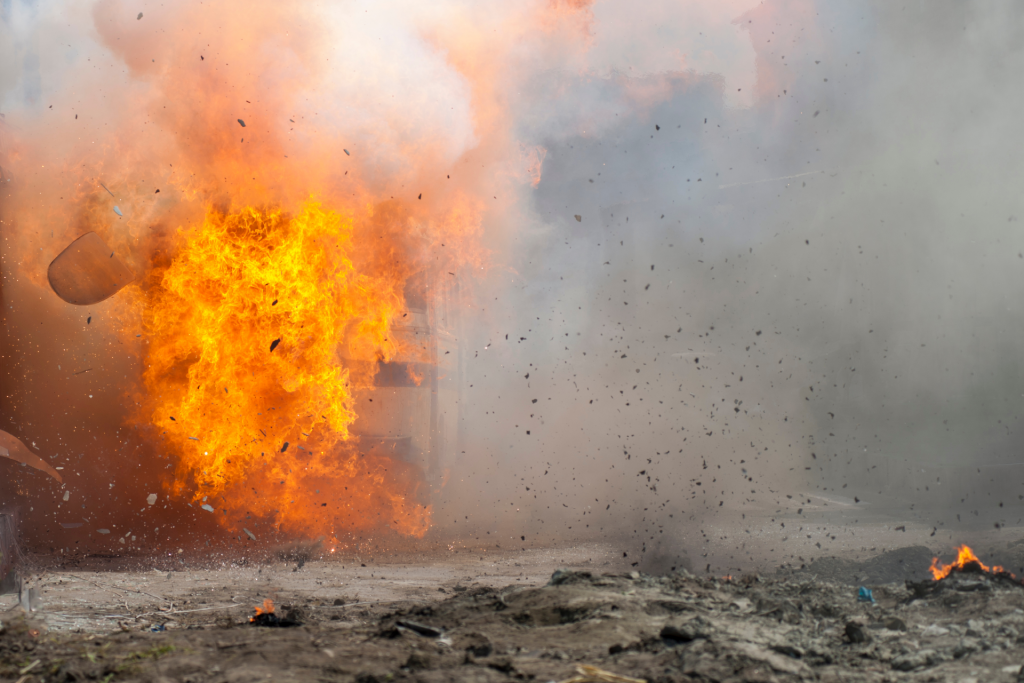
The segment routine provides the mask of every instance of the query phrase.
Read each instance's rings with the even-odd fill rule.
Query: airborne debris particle
[[[345,154],[350,156],[350,153],[347,149],[343,149],[343,150]]]
[[[581,215],[577,214],[573,216],[575,218],[577,222],[581,222],[582,218]]]
[[[243,531],[248,535],[251,540],[255,541],[256,539],[255,535],[249,530],[247,528],[243,528]]]
[[[200,508],[209,512],[214,512],[214,508],[211,505],[207,504],[203,504]]]
[[[121,210],[120,210],[118,206],[114,206],[113,209],[115,213],[119,216],[123,216],[123,214]]]
[[[280,341],[280,338],[273,340],[270,346],[270,350],[272,353],[279,344],[281,340]]]
[[[137,20],[141,20],[143,16],[143,14],[141,11],[137,16]]]
[[[240,119],[237,119],[238,122],[243,128],[246,127],[245,121],[239,118]]]
[[[284,442],[284,443],[280,451],[282,453],[286,451],[289,445],[289,442]]]

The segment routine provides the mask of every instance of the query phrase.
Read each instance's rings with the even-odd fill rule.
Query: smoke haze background
[[[4,303],[9,349],[2,428],[59,453],[82,433],[103,445],[81,476],[127,497],[118,430],[124,429],[117,381],[138,372],[137,355],[111,360],[90,401],[55,393],[43,369],[60,355],[106,358],[125,312],[114,299],[86,312],[47,298],[44,266],[78,233],[62,221],[49,239],[46,203],[59,203],[72,162],[88,158],[98,173],[145,167],[150,184],[167,178],[146,155],[199,165],[208,147],[159,117],[160,97],[189,108],[188,80],[160,81],[157,62],[193,59],[209,32],[214,43],[266,36],[242,53],[252,63],[240,80],[267,94],[269,111],[317,119],[299,145],[316,164],[303,168],[282,166],[273,191],[290,198],[304,191],[303,174],[328,186],[338,170],[318,146],[352,139],[364,185],[379,194],[425,188],[431,202],[454,169],[458,190],[478,201],[482,243],[491,253],[463,311],[464,386],[459,453],[435,509],[435,538],[508,547],[614,538],[628,555],[653,568],[709,552],[722,568],[745,568],[733,541],[713,537],[709,525],[730,524],[758,535],[777,517],[824,501],[957,528],[1018,522],[1020,506],[1021,304],[1022,278],[1020,112],[1024,19],[1011,2],[849,2],[537,3],[511,8],[504,3],[356,3],[248,13],[233,3],[167,6],[3,1],[0,25],[0,167],[22,187],[3,209],[5,222],[18,210],[18,231],[4,226]],[[145,220],[176,225],[196,213],[191,198],[175,197],[145,213]],[[89,314],[117,318],[98,340],[80,335]],[[128,38],[144,24],[177,30],[187,38]],[[46,510],[55,494],[44,486],[28,495]],[[132,253],[137,271],[153,244]],[[41,322],[48,332],[21,343]],[[40,216],[24,216],[34,196]]]

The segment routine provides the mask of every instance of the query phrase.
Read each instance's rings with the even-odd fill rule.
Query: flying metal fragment
[[[114,206],[113,209],[116,214],[120,217],[124,217],[122,212],[119,208],[118,206]]]
[[[32,467],[45,473],[62,483],[62,477],[58,472],[41,458],[30,451],[28,447],[16,437],[0,429],[0,456],[5,457],[25,465]]]
[[[74,241],[51,262],[48,269],[48,278],[51,288],[63,301],[80,306],[97,303],[110,297],[134,280],[134,275],[95,232],[89,232]]]

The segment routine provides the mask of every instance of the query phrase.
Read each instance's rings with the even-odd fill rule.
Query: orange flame
[[[413,465],[355,451],[349,440],[349,427],[355,419],[353,387],[365,388],[365,378],[351,378],[342,358],[376,369],[376,361],[389,361],[399,349],[390,323],[404,309],[402,272],[394,268],[372,276],[358,271],[352,259],[353,221],[310,200],[296,215],[250,207],[228,215],[210,210],[202,224],[184,232],[174,259],[150,272],[144,321],[150,341],[144,375],[146,391],[140,420],[155,425],[179,459],[169,491],[206,504],[229,527],[248,517],[310,537],[389,526],[400,534],[421,537],[429,527],[431,510],[418,499],[421,479]]]
[[[274,608],[273,601],[268,598],[264,600],[262,608],[258,606],[255,609],[255,616],[250,617],[250,622],[255,621],[255,618],[263,614],[274,614]]]
[[[952,563],[948,565],[941,565],[937,557],[933,558],[932,563],[929,570],[932,574],[934,580],[938,581],[950,575],[954,570],[961,571],[970,564],[976,564],[984,573],[1008,575],[1013,578],[1017,578],[1011,573],[1006,571],[1003,567],[999,566],[988,567],[981,561],[967,545],[963,545],[958,548],[958,555],[956,560]]]

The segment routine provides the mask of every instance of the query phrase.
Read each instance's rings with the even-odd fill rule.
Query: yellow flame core
[[[429,525],[430,509],[416,502],[420,481],[411,465],[359,454],[349,443],[349,429],[356,417],[348,372],[342,364],[338,346],[345,343],[346,357],[356,360],[390,360],[398,350],[389,332],[390,322],[403,307],[402,280],[357,273],[351,259],[353,221],[310,201],[293,217],[281,211],[250,208],[229,215],[210,211],[201,225],[183,233],[183,241],[170,263],[153,271],[146,302],[145,327],[149,341],[144,379],[147,393],[144,418],[159,429],[178,460],[171,492],[207,501],[226,525],[247,512],[270,519],[296,533],[329,535],[389,526],[406,535],[422,536]]]

